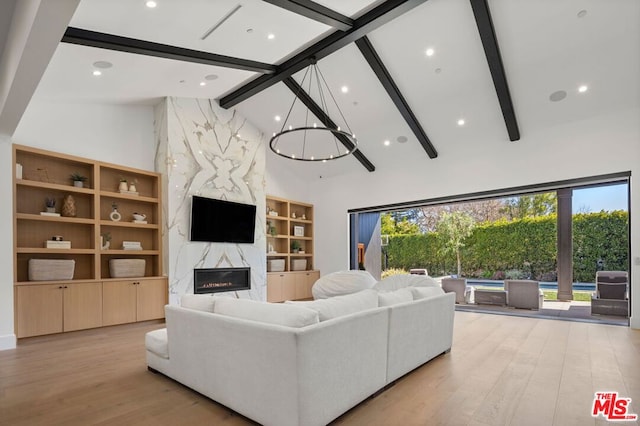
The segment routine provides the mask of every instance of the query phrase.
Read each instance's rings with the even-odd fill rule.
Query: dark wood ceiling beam
[[[487,0],[470,0],[476,22],[496,91],[509,136],[511,141],[516,141],[520,139],[520,134],[511,97],[501,56]]]
[[[338,126],[311,97],[292,77],[288,77],[283,80],[284,83],[294,94],[323,124],[326,127],[336,129]],[[338,134],[336,137],[349,151],[353,151],[352,154],[367,170],[371,172],[375,171],[375,167],[367,158],[360,149],[353,149],[356,148],[350,139],[343,135]]]
[[[430,158],[436,158],[438,154],[419,122],[382,61],[368,38],[365,36],[355,42],[357,46],[368,63],[385,89],[402,116],[407,123]]]
[[[353,27],[354,21],[352,19],[324,6],[309,0],[263,0],[263,1],[308,18],[335,28],[342,31],[346,31]]]
[[[370,32],[428,0],[388,0],[356,19],[352,28],[344,32],[336,31],[278,66],[275,74],[259,76],[245,85],[222,97],[219,101],[220,106],[224,108],[230,108],[279,82],[310,65],[313,59],[319,60],[331,54],[366,35]]]
[[[61,41],[67,43],[75,44],[105,49],[169,59],[203,64],[268,74],[276,71],[276,67],[270,64],[238,58],[178,47],[141,40],[119,36],[72,27],[68,27]]]

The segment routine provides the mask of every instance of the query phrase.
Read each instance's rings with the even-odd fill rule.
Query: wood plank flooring
[[[362,403],[336,420],[335,425],[563,425],[598,425],[608,423],[601,418],[595,419],[590,416],[594,391],[618,391],[622,396],[632,398],[631,412],[640,414],[640,331],[617,326],[461,312],[456,312],[453,349],[397,381],[395,385]],[[162,322],[149,322],[20,340],[17,350],[0,351],[0,425],[251,425],[249,420],[169,379],[146,371],[144,348],[144,333],[164,326]]]

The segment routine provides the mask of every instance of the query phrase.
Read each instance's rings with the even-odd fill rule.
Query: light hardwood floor
[[[428,363],[398,381],[395,385],[362,403],[335,421],[339,425],[585,425],[606,424],[605,420],[591,418],[590,411],[595,391],[618,391],[622,396],[632,398],[631,411],[640,414],[640,332],[625,327],[461,312],[456,312],[454,344],[451,352]],[[246,425],[252,422],[163,376],[147,372],[144,354],[144,333],[164,326],[158,321],[20,340],[17,350],[0,351],[0,425],[190,425]]]

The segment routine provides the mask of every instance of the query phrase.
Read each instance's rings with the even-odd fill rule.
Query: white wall
[[[266,168],[265,175],[266,193],[267,195],[285,198],[297,201],[311,203],[311,199],[309,191],[309,183],[293,173],[287,168],[287,163],[294,161],[285,159],[279,158],[268,149],[266,149]]]
[[[347,213],[349,209],[447,196],[626,171],[632,171],[631,196],[631,259],[640,258],[640,186],[632,183],[640,174],[640,109],[633,109],[550,128],[537,133],[529,133],[523,128],[521,141],[509,142],[506,136],[501,140],[484,140],[479,136],[468,149],[431,160],[427,157],[414,159],[408,158],[402,169],[388,170],[383,166],[373,173],[354,171],[352,175],[318,180],[310,185],[311,200],[315,205],[316,264],[323,274],[349,268],[347,239],[348,227]],[[632,271],[632,326],[640,329],[640,267],[636,266]],[[435,141],[436,147],[447,141]]]
[[[12,158],[12,147],[9,139],[0,137],[0,179],[1,197],[4,202],[0,204],[0,235],[4,236],[0,241],[0,350],[15,348],[16,340],[14,332],[13,295],[13,220],[12,194],[12,175],[13,171]]]
[[[12,196],[12,175],[13,171],[11,149],[11,142],[78,156],[105,161],[147,170],[154,170],[154,157],[155,153],[153,108],[149,106],[99,105],[89,104],[66,104],[32,101],[22,118],[12,140],[0,140],[0,186],[4,202],[0,204],[0,232],[5,238],[0,239],[0,350],[15,347],[13,296],[13,207],[11,202]]]

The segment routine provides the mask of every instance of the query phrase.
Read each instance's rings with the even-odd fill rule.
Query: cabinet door
[[[70,331],[98,327],[102,326],[102,282],[90,283],[65,284],[64,292],[64,308],[63,312],[64,318],[64,331]]]
[[[49,285],[40,285],[16,286],[16,333],[18,338],[63,332],[63,284],[53,284]]]
[[[105,326],[126,323],[135,322],[137,306],[136,297],[137,287],[134,280],[124,280],[122,281],[111,281],[103,282],[103,325]]]
[[[288,273],[283,275],[285,276],[282,278],[282,301],[291,300],[296,300],[296,279],[295,274]]]
[[[284,300],[282,297],[282,283],[284,275],[279,273],[273,274],[269,273],[267,276],[267,302],[279,302]]]
[[[312,287],[315,282],[319,277],[319,271],[308,271],[306,272],[302,272],[295,274],[296,278],[296,299],[312,299]]]
[[[167,279],[162,279],[144,280],[138,281],[137,287],[137,321],[141,321],[164,318],[164,307],[168,301]]]

